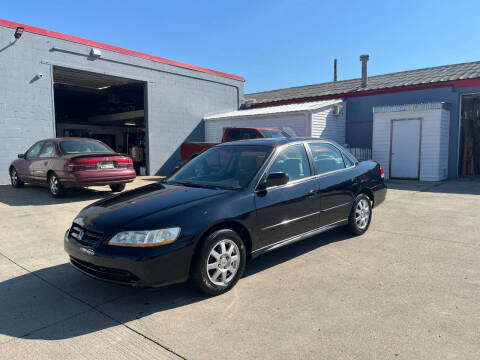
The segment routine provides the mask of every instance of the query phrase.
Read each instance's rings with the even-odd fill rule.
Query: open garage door
[[[145,82],[54,66],[53,71],[56,132],[57,137],[84,137],[97,139],[105,143],[117,152],[129,154],[134,159],[134,166],[138,175],[148,175],[147,132],[147,124],[145,110]]]
[[[458,172],[459,176],[480,176],[480,94],[474,94],[470,95],[462,95],[461,112],[460,140],[459,149],[459,153]]]

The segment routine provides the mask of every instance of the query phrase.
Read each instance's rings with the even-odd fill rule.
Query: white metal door
[[[409,119],[407,120],[392,120],[391,149],[390,177],[393,178],[419,179],[420,161],[420,149],[421,127],[421,119]]]

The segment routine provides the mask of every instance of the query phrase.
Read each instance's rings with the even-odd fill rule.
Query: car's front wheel
[[[49,175],[48,179],[50,194],[55,198],[59,198],[63,197],[65,193],[65,189],[58,177],[55,173],[53,173]]]
[[[109,185],[111,189],[112,192],[120,192],[124,190],[126,186],[125,184],[111,184],[113,185]]]
[[[246,261],[246,251],[245,246],[241,238],[235,231],[228,229],[223,229],[214,232],[207,237],[203,243],[200,250],[195,257],[192,269],[191,279],[196,287],[206,294],[212,296],[218,295],[228,291],[236,284],[243,274]]]
[[[11,183],[12,187],[16,188],[20,188],[24,186],[24,182],[19,178],[18,173],[16,169],[12,167],[11,171],[10,169],[10,173]]]
[[[348,228],[351,233],[355,235],[361,235],[366,232],[370,224],[372,216],[372,204],[370,199],[366,194],[360,193],[356,198],[353,204],[350,215],[349,219]]]

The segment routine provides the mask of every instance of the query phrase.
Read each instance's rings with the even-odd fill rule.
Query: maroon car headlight
[[[173,227],[164,229],[140,231],[127,231],[118,233],[111,238],[108,243],[109,245],[120,246],[143,247],[148,247],[166,245],[174,242],[180,234],[180,227]]]

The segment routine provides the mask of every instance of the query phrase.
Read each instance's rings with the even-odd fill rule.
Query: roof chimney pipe
[[[336,82],[337,80],[337,60],[335,57],[334,62],[334,77],[333,81]]]
[[[361,86],[362,88],[366,88],[368,84],[368,68],[367,64],[370,58],[368,54],[365,54],[360,56],[360,60],[362,63],[362,73]]]

